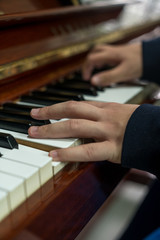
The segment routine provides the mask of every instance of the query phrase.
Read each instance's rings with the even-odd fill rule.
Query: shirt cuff
[[[122,151],[122,167],[135,168],[153,173],[159,177],[160,175],[160,107],[147,104],[142,104],[144,105],[139,106],[132,115],[127,125],[124,137]]]

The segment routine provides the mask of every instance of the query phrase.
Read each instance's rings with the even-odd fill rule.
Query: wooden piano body
[[[72,6],[64,7],[57,1],[39,1],[33,0],[13,1],[7,0],[0,3],[0,81],[0,103],[17,100],[20,96],[54,81],[56,82],[63,77],[79,69],[84,61],[86,55],[92,46],[98,43],[122,43],[134,38],[153,29],[159,25],[160,19],[141,24],[135,27],[107,32],[102,32],[104,24],[111,19],[117,19],[124,6],[125,2],[115,1],[108,3],[80,6]],[[40,190],[43,194],[41,200],[36,193],[28,201],[30,208],[26,210],[26,203],[23,204],[0,223],[0,239],[41,239],[70,240],[75,238],[103,203],[111,194],[118,184],[128,173],[128,169],[123,169],[119,166],[112,164],[104,163],[68,165],[60,172],[46,183]],[[139,181],[149,183],[151,177],[137,173],[132,175]],[[144,101],[144,95],[137,100],[139,104]],[[102,27],[101,31],[98,30]]]

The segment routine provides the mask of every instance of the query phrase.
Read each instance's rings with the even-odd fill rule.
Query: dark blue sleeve
[[[147,104],[145,104],[138,107],[132,115],[127,125],[125,133],[123,142],[122,155],[122,166],[130,168],[135,168],[153,173],[160,179],[160,107]]]
[[[148,41],[143,41],[142,44],[143,63],[143,74],[141,78],[145,80],[154,81],[152,82],[159,83],[160,85],[160,38],[158,38]]]
[[[157,229],[153,231],[150,235],[143,239],[144,240],[159,240],[160,238],[160,228],[157,228]]]

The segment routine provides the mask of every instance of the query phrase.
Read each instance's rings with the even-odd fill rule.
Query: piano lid
[[[95,5],[60,7],[59,1],[29,1],[25,0],[21,1],[16,1],[9,4],[10,0],[6,1],[0,1],[0,9],[3,14],[0,17],[0,32],[1,36],[0,43],[0,52],[1,56],[0,61],[0,79],[5,79],[23,72],[34,69],[40,66],[43,66],[51,62],[55,62],[59,59],[65,58],[72,55],[79,53],[79,49],[77,46],[70,52],[71,49],[61,49],[63,48],[70,47],[78,43],[86,42],[86,40],[93,38],[94,29],[95,25],[112,18],[113,19],[117,17],[121,11],[124,5],[124,1],[119,2],[115,1],[111,3],[106,3]],[[88,50],[91,44],[83,50],[80,50],[80,52]],[[22,9],[20,3],[24,2]],[[54,4],[49,4],[49,2],[54,2]],[[10,5],[14,6],[12,10]]]
[[[0,13],[3,14],[12,14],[26,12],[36,11],[41,10],[53,8],[57,8],[62,6],[61,1],[53,0],[55,1],[45,0],[30,0],[32,1],[26,0],[20,0],[22,1],[16,0],[1,0],[0,3]]]

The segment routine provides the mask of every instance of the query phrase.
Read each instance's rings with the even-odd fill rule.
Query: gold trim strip
[[[72,4],[76,6],[81,4],[79,2],[78,0],[77,0],[72,0]]]
[[[47,64],[54,62],[60,59],[63,59],[68,58],[87,51],[92,46],[98,44],[107,43],[111,43],[125,38],[136,32],[144,30],[150,27],[157,26],[160,22],[160,20],[156,20],[158,21],[153,21],[142,25],[134,26],[124,29],[113,32],[107,34],[85,42],[79,43],[69,46],[47,52],[46,53],[23,59],[18,61],[13,62],[3,65],[0,66],[0,80],[31,70],[38,68],[36,67],[44,66]]]

